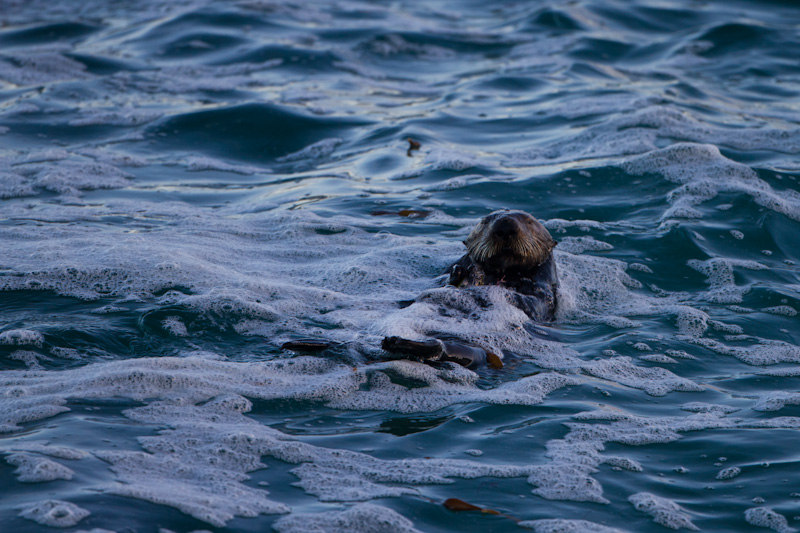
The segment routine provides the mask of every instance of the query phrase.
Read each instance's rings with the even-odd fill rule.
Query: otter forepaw
[[[415,359],[424,360],[438,360],[443,354],[443,343],[437,339],[431,339],[423,341],[415,341],[393,336],[390,337],[385,337],[382,342],[382,347],[385,351],[404,355]]]

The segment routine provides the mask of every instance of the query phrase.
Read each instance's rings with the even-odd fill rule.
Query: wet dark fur
[[[540,322],[553,320],[557,304],[558,277],[552,251],[556,243],[545,228],[531,216],[521,211],[496,211],[484,218],[472,232],[465,242],[469,252],[450,267],[448,284],[458,287],[488,285],[500,285],[512,291],[512,303],[526,313],[532,320]]]
[[[512,304],[521,309],[535,322],[553,321],[556,309],[558,281],[555,261],[551,252],[556,244],[545,227],[529,214],[521,211],[502,210],[494,212],[482,219],[465,241],[468,252],[450,267],[448,284],[457,287],[499,285],[508,289]],[[499,369],[503,364],[499,357],[479,347],[433,339],[426,341],[413,341],[396,337],[386,337],[382,344],[383,350],[426,362],[451,361],[473,368],[486,363]]]

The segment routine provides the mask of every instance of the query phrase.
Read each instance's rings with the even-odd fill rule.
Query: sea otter
[[[555,261],[551,252],[557,244],[543,225],[526,212],[515,210],[499,210],[483,218],[464,241],[468,252],[449,268],[448,286],[463,287],[487,285],[499,285],[508,289],[511,303],[523,311],[535,322],[553,321],[556,308],[558,280]],[[434,339],[416,341],[395,337],[385,337],[381,346],[385,351],[425,362],[452,361],[471,368],[486,363],[493,367],[499,368],[503,366],[501,358],[482,348],[448,340]]]

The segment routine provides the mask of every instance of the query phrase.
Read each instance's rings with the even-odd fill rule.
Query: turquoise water
[[[793,531],[800,526],[800,411],[798,330],[800,238],[800,12],[793,2],[604,1],[492,3],[448,0],[404,2],[11,1],[0,1],[0,453],[0,531],[227,531],[664,531],[670,528],[713,531]],[[561,284],[556,322],[531,325],[497,287],[471,293],[443,287],[445,269],[464,252],[462,241],[481,217],[498,208],[524,209],[541,220],[554,237]],[[504,354],[506,368],[477,371],[386,360],[379,342],[386,335],[422,338],[450,334]],[[287,340],[324,338],[332,347],[317,355],[281,350]],[[453,497],[500,514],[448,510],[442,503]]]

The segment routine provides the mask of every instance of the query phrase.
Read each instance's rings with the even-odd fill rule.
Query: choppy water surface
[[[800,11],[793,2],[719,2],[667,1],[485,2],[442,0],[419,2],[144,2],[0,0],[0,317],[0,528],[4,531],[77,530],[398,531],[662,531],[668,528],[715,531],[794,531],[800,524],[799,262],[800,258]],[[442,287],[444,269],[464,252],[461,241],[481,216],[502,207],[528,210],[544,222],[555,238],[562,286],[557,322],[533,327],[497,287],[473,295]],[[479,371],[386,360],[379,347],[384,334],[422,338],[437,333],[453,334],[507,355],[505,369]],[[280,349],[287,340],[326,338],[332,349],[305,356]],[[447,498],[458,498],[501,514],[447,510]],[[407,154],[409,136],[422,145]]]

